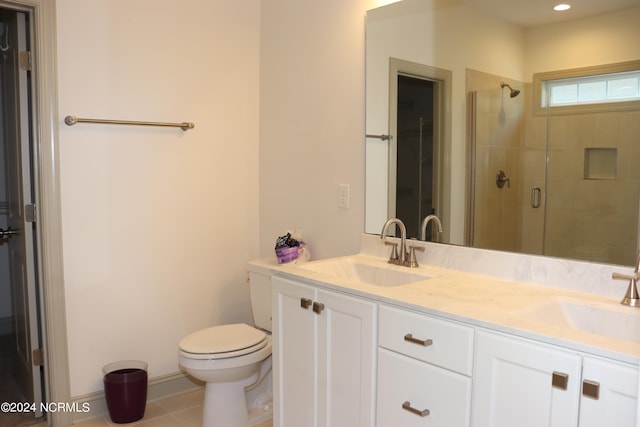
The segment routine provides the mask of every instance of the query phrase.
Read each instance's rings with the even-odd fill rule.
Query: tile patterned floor
[[[202,425],[202,405],[204,393],[203,390],[199,390],[158,401],[147,404],[144,418],[133,423],[123,424],[118,424],[112,423],[108,416],[104,418],[96,419],[83,422],[74,425],[74,427],[106,427],[125,426],[148,427],[207,427]],[[272,427],[272,420],[268,419],[251,427]],[[47,424],[39,424],[32,427],[43,427]]]

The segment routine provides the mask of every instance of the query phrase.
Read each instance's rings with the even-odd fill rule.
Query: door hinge
[[[32,351],[32,361],[34,366],[43,366],[44,364],[44,356],[43,349],[39,348]]]
[[[35,223],[37,219],[36,205],[34,204],[29,204],[25,205],[25,218],[27,222]]]
[[[31,71],[32,69],[32,56],[30,51],[20,51],[19,54],[19,66],[21,70],[27,71]]]

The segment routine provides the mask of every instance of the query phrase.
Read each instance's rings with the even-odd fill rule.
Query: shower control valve
[[[499,170],[499,171],[496,176],[496,184],[499,189],[503,188],[506,182],[508,188],[510,188],[510,180],[506,175],[506,174],[503,170]]]

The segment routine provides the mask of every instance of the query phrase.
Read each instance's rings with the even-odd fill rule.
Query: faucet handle
[[[640,297],[638,293],[637,282],[640,278],[640,274],[637,270],[634,275],[628,275],[620,273],[614,272],[612,275],[612,279],[617,280],[629,280],[629,286],[625,296],[621,302],[621,304],[636,307],[640,307]]]
[[[419,267],[419,265],[416,258],[415,252],[416,250],[423,251],[424,253],[425,248],[421,246],[416,246],[410,245],[409,248],[410,252],[408,264],[409,267]]]
[[[389,259],[387,262],[391,264],[399,264],[400,262],[400,258],[398,252],[398,244],[394,242],[386,241],[385,239],[384,243],[385,245],[392,246],[392,251]]]
[[[629,275],[625,274],[614,272],[612,274],[612,279],[617,280],[636,280],[636,281],[640,279],[640,273],[636,272],[635,274],[631,275]]]

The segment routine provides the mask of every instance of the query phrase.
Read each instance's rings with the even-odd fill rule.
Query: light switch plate
[[[338,195],[338,207],[347,209],[349,208],[350,190],[350,185],[348,184],[339,184]]]

